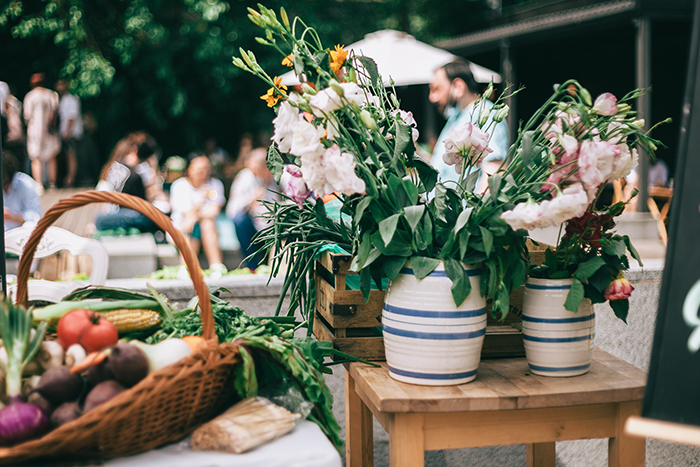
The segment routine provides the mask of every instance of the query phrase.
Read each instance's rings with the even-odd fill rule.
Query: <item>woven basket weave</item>
[[[27,304],[27,283],[31,261],[42,236],[48,227],[66,211],[93,203],[113,203],[141,212],[170,234],[185,260],[199,300],[204,336],[208,345],[194,354],[159,371],[150,374],[134,387],[76,419],[48,433],[44,437],[9,448],[0,448],[0,463],[10,463],[37,458],[69,459],[74,458],[109,458],[139,453],[182,438],[235,402],[237,397],[232,388],[234,369],[241,361],[237,346],[225,343],[219,345],[215,331],[210,298],[197,258],[186,239],[172,224],[170,219],[146,201],[129,195],[104,192],[85,192],[63,199],[48,210],[39,222],[25,245],[18,270],[17,303]]]

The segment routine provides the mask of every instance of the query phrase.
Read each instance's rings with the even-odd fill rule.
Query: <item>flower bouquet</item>
[[[593,206],[605,182],[626,175],[637,162],[633,144],[641,144],[650,154],[658,143],[645,134],[627,102],[639,96],[637,90],[617,102],[611,95],[602,95],[594,104],[588,91],[573,80],[558,86],[552,98],[520,129],[518,137],[497,173],[489,177],[486,193],[474,193],[480,162],[488,152],[491,128],[509,114],[503,94],[492,103],[481,98],[475,105],[474,120],[463,127],[455,128],[446,141],[445,163],[454,165],[460,176],[458,182],[441,182],[436,171],[416,153],[417,130],[411,114],[401,110],[391,85],[386,87],[372,58],[351,54],[339,45],[332,49],[324,48],[315,30],[296,17],[291,23],[283,8],[279,17],[271,10],[259,5],[259,11],[249,9],[249,18],[265,32],[256,41],[279,51],[283,64],[293,69],[301,84],[292,91],[261,68],[252,52],[241,49],[233,64],[267,81],[270,88],[261,98],[275,111],[273,143],[268,150],[268,166],[292,204],[267,204],[274,222],[258,236],[263,248],[273,251],[273,276],[285,261],[289,266],[284,288],[291,293],[290,314],[299,306],[307,320],[313,316],[313,294],[309,294],[306,276],[313,282],[313,260],[319,249],[337,244],[353,254],[353,268],[360,273],[360,286],[366,301],[373,282],[381,288],[382,278],[395,279],[408,261],[417,280],[426,277],[440,265],[451,282],[451,296],[457,306],[471,294],[471,284],[463,264],[480,264],[480,293],[492,302],[492,314],[506,316],[511,291],[523,285],[529,268],[525,242],[530,228],[561,224],[581,216]],[[599,248],[587,241],[595,235],[586,220],[581,232],[572,224],[564,246],[548,253],[546,265],[534,274],[573,275],[576,285],[572,290],[569,310],[586,294],[596,300],[626,265],[625,249],[636,255],[628,239],[610,234],[611,222],[590,210],[607,230],[600,230]],[[331,215],[323,201],[331,196],[341,206],[337,215]],[[610,218],[621,213],[622,205],[615,205],[606,212]],[[483,95],[492,94],[492,86]]]
[[[640,95],[641,91],[633,91],[619,101],[610,93],[601,94],[593,103],[587,91],[575,82],[569,82],[559,88],[553,97],[528,124],[528,129],[520,135],[518,147],[523,156],[523,169],[527,171],[540,167],[547,170],[547,177],[539,190],[554,194],[551,199],[538,202],[531,195],[501,216],[514,229],[529,230],[551,226],[560,226],[564,228],[555,250],[548,248],[545,253],[545,263],[530,270],[530,277],[552,279],[574,279],[565,303],[566,310],[576,311],[584,298],[588,298],[595,304],[608,300],[617,317],[625,321],[629,307],[628,299],[633,289],[622,273],[629,268],[628,253],[641,264],[641,260],[628,236],[614,234],[615,218],[622,213],[629,199],[598,210],[597,202],[606,184],[628,175],[638,163],[638,154],[635,147],[639,145],[652,156],[660,142],[649,137],[647,132],[643,132],[644,121],[636,119],[629,103]]]

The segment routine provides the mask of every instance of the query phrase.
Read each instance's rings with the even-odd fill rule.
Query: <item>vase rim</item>
[[[569,284],[567,285],[573,284],[573,278],[558,279],[540,278],[536,278],[527,276],[526,282],[533,284],[541,285],[554,284]]]

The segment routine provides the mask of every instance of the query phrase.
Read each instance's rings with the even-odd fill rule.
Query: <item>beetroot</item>
[[[111,348],[111,352],[108,357],[108,361],[107,366],[113,375],[115,380],[127,387],[132,387],[146,377],[149,371],[149,362],[144,352],[137,347],[128,343],[120,343]]]
[[[115,397],[125,390],[126,388],[117,382],[112,380],[108,380],[98,384],[89,393],[86,398],[83,409],[83,414],[91,410],[97,406]]]
[[[49,420],[47,416],[38,406],[24,402],[18,397],[13,397],[7,406],[0,411],[0,444],[4,446],[12,446],[16,444],[42,436],[49,428]]]
[[[81,414],[81,410],[76,402],[69,402],[63,404],[56,409],[52,414],[50,418],[51,424],[54,429],[62,425],[78,418]]]
[[[63,403],[77,400],[83,389],[84,383],[81,377],[70,372],[70,368],[66,366],[59,366],[47,370],[42,376],[38,384],[33,390],[37,392],[52,403],[59,405]]]

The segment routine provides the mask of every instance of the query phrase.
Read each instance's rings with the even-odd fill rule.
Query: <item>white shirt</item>
[[[61,135],[65,138],[81,139],[83,135],[83,126],[80,100],[77,96],[70,94],[65,94],[61,97],[59,105],[60,129]],[[66,135],[69,120],[73,120],[72,130],[70,135]]]
[[[3,190],[3,197],[4,207],[15,213],[21,214],[26,222],[35,222],[39,220],[41,216],[40,209],[40,199],[38,193],[38,185],[29,175],[17,171],[14,175],[7,194]],[[22,226],[21,224],[9,220],[5,220],[4,231]]]
[[[281,191],[279,187],[272,181],[266,185],[264,181],[256,177],[250,169],[244,167],[236,176],[232,184],[228,204],[226,208],[226,216],[232,219],[240,213],[249,213],[253,218],[253,222],[257,230],[261,230],[267,226],[268,220],[261,216],[267,211],[262,203],[257,203],[258,200],[264,200],[271,201],[279,198],[273,191]]]
[[[212,203],[221,207],[225,202],[223,183],[217,179],[213,178],[199,188],[194,188],[189,182],[186,177],[182,177],[171,184],[170,197],[170,202],[172,209],[171,219],[175,227],[179,229],[184,218],[184,214],[198,206],[203,208]]]
[[[61,142],[58,134],[53,134],[49,132],[49,125],[52,113],[58,109],[59,105],[59,98],[56,92],[44,88],[38,87],[26,94],[23,105],[24,109],[24,116],[27,123],[27,151],[31,160],[39,160],[45,162],[53,158],[60,152],[61,146]]]

